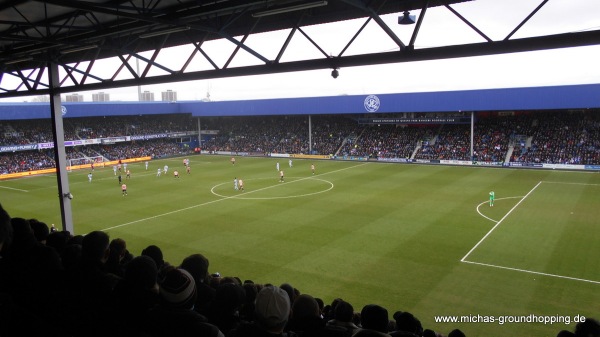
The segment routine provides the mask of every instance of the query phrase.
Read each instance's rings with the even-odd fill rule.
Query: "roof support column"
[[[309,154],[312,154],[312,122],[311,115],[309,115],[308,118],[308,132],[309,150]]]
[[[200,150],[202,150],[202,133],[200,117],[197,118],[198,134],[198,142]]]
[[[473,110],[471,113],[470,133],[470,161],[474,161],[474,121],[475,113]]]
[[[58,68],[58,64],[49,61],[48,66],[48,73],[50,86],[49,90],[50,98],[50,108],[52,123],[55,162],[56,164],[56,172],[58,188],[58,194],[60,205],[62,224],[62,229],[68,231],[74,235],[74,229],[72,217],[71,200],[73,196],[70,192],[68,177],[66,169],[67,165],[64,137],[64,131],[62,115],[62,107],[60,94],[57,90],[60,86],[60,82]]]

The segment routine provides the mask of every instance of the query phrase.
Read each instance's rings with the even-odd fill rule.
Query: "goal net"
[[[75,169],[90,168],[92,163],[96,167],[102,166],[102,164],[106,159],[102,156],[96,156],[92,157],[73,158],[67,160],[67,171],[70,172]]]

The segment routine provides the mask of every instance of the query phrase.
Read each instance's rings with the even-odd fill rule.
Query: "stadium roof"
[[[591,30],[514,39],[514,34],[546,4],[544,0],[503,39],[493,40],[451,6],[472,0],[261,0],[251,1],[231,0],[209,1],[187,0],[7,0],[0,3],[0,98],[50,94],[50,86],[47,74],[49,64],[57,64],[60,79],[53,89],[54,94],[192,80],[344,67],[507,53],[600,44],[600,27]],[[346,49],[353,44],[370,42],[352,38],[338,55],[329,55],[324,51],[330,49],[317,44],[304,27],[352,19],[364,19],[364,26],[354,33],[357,38],[368,22],[375,22],[397,46],[397,50],[356,55],[346,55]],[[445,7],[474,31],[482,42],[429,48],[414,48],[422,22],[434,27],[436,22],[428,22],[426,12],[430,7]],[[247,45],[246,40],[251,35],[277,30],[289,30],[289,37],[280,47],[277,57],[269,58]],[[413,10],[420,10],[409,41],[403,41],[380,17],[385,14],[399,13]],[[322,57],[284,62],[281,58],[294,35],[305,36],[321,53]],[[190,44],[195,48],[184,65],[176,68],[172,65],[159,63],[155,58],[163,48]],[[236,46],[233,54],[210,57],[203,49],[203,42],[219,39],[227,41]],[[94,66],[99,60],[117,56],[123,64],[114,72],[96,72]],[[258,60],[256,65],[232,67],[231,62],[242,49]],[[208,70],[192,71],[188,69],[189,62],[199,54],[213,66]],[[144,69],[139,73],[130,65],[134,59],[143,63]],[[19,83],[9,88],[5,85],[6,78],[17,79]],[[152,69],[160,69],[162,75],[149,75]],[[151,51],[152,57],[143,56],[146,51]]]
[[[369,95],[358,95],[319,97],[210,102],[192,101],[170,102],[64,102],[62,108],[63,117],[68,118],[102,116],[116,116],[188,113],[196,117],[225,116],[307,115],[332,114],[372,114],[382,113],[389,114],[409,112],[503,111],[585,109],[600,109],[600,84],[587,85],[494,89],[439,92]],[[0,120],[37,119],[50,118],[50,106],[46,103],[0,103]]]

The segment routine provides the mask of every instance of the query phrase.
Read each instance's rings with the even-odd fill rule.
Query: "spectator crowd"
[[[469,124],[442,124],[436,125],[402,124],[359,124],[356,116],[262,116],[240,117],[202,117],[202,130],[212,131],[203,133],[201,148],[207,151],[241,152],[256,155],[267,155],[273,153],[310,154],[378,158],[405,158],[429,160],[452,160],[503,163],[507,162],[591,165],[600,165],[600,116],[595,111],[541,112],[478,113],[473,132],[473,152],[471,157],[471,132]],[[65,140],[126,136],[166,134],[173,132],[197,132],[198,123],[188,114],[171,115],[69,118],[65,119]],[[103,156],[108,160],[126,159],[141,156],[162,157],[188,153],[188,149],[166,137],[156,140],[141,140],[108,144],[67,147],[67,159]],[[49,121],[33,120],[29,121],[1,121],[0,146],[24,145],[52,141]],[[55,167],[53,150],[28,150],[24,151],[0,152],[0,174],[19,172]]]

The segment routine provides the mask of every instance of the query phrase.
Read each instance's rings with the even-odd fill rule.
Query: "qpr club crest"
[[[380,101],[378,97],[375,95],[369,95],[365,98],[364,103],[364,105],[365,109],[369,112],[375,112],[379,109],[380,105]]]

